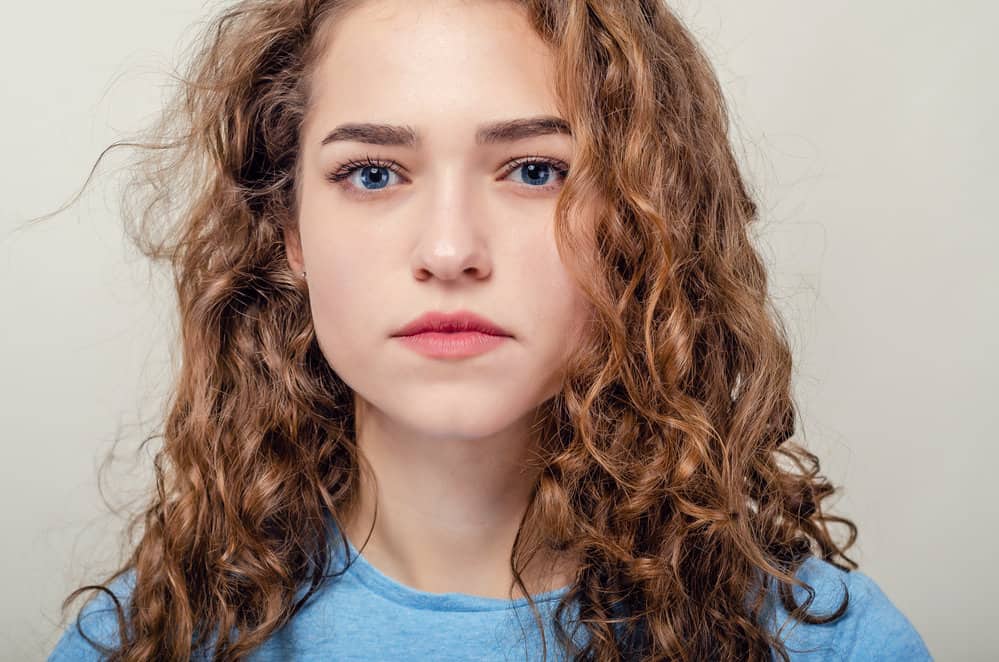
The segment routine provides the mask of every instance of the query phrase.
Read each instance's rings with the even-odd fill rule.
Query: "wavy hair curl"
[[[554,228],[560,255],[593,306],[594,326],[568,363],[561,391],[547,403],[537,427],[540,476],[509,559],[516,583],[527,594],[519,570],[542,548],[575,554],[582,560],[574,582],[556,610],[557,639],[578,660],[769,660],[771,650],[788,661],[784,645],[760,620],[765,596],[774,585],[794,620],[829,623],[845,613],[849,594],[831,615],[808,614],[815,592],[793,574],[810,553],[847,570],[858,565],[845,555],[858,533],[852,521],[823,513],[821,502],[836,490],[819,472],[819,459],[792,440],[797,414],[791,391],[792,357],[783,324],[767,293],[767,273],[748,232],[758,213],[729,146],[727,109],[712,66],[687,29],[661,0],[508,0],[518,3],[554,55],[559,108],[572,127],[577,152],[556,206]],[[329,527],[354,505],[360,468],[351,391],[327,364],[316,342],[304,285],[290,272],[282,233],[296,227],[299,131],[309,107],[311,77],[335,20],[363,0],[242,0],[225,9],[200,33],[175,95],[144,140],[112,144],[140,152],[124,201],[127,233],[148,258],[169,265],[176,288],[182,361],[166,409],[155,463],[155,489],[128,528],[143,530],[129,560],[104,583],[77,588],[64,600],[63,611],[85,590],[103,591],[125,572],[135,572],[135,586],[126,607],[117,601],[120,646],[105,652],[112,661],[185,660],[205,646],[215,660],[241,660],[295,615],[329,577]],[[561,620],[572,601],[590,638],[578,647]],[[828,523],[846,524],[850,538],[842,548],[832,540]],[[810,597],[796,605],[790,587],[802,586]]]

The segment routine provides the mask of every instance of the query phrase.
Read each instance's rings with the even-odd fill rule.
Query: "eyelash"
[[[377,159],[366,155],[363,159],[347,161],[326,176],[327,180],[350,188],[352,193],[362,197],[372,197],[381,195],[380,190],[371,190],[357,189],[351,186],[345,180],[351,176],[357,169],[365,167],[385,168],[399,176],[404,176],[399,170],[399,164],[394,161]],[[535,163],[548,164],[563,180],[568,174],[568,165],[563,161],[549,157],[537,155],[528,155],[515,158],[508,163],[503,176],[504,178],[519,168],[527,164]],[[548,186],[532,186],[524,185],[530,188],[544,191],[552,189]]]

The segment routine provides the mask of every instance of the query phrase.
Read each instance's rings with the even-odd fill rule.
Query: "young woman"
[[[767,294],[767,276],[746,232],[757,214],[731,153],[722,94],[704,54],[661,0],[243,0],[213,22],[144,154],[139,224],[129,226],[144,252],[174,269],[181,326],[182,363],[162,431],[155,485],[131,559],[104,583],[75,590],[63,603],[94,590],[52,653],[51,660],[759,660],[928,659],[930,654],[909,621],[845,553],[857,535],[852,521],[823,513],[821,502],[833,492],[813,455],[791,441],[795,426],[789,345]],[[844,547],[833,541],[828,523],[845,524],[851,533]]]

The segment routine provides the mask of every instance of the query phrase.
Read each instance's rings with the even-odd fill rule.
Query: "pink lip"
[[[420,333],[397,337],[401,342],[410,348],[426,356],[433,358],[461,358],[474,356],[485,353],[508,341],[510,336],[493,335],[476,331],[456,332],[438,332],[428,331]]]
[[[513,337],[511,334],[488,319],[468,311],[461,310],[450,313],[445,313],[437,311],[430,311],[413,320],[402,328],[394,332],[392,336],[409,336],[426,332],[444,333],[465,332],[474,332],[496,336]]]
[[[401,342],[410,348],[426,356],[434,358],[459,358],[479,355],[494,349],[514,336],[488,319],[468,311],[457,311],[453,313],[431,311],[422,315],[394,333],[392,337],[398,337]]]

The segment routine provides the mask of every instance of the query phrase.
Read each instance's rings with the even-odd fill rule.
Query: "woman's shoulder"
[[[135,585],[135,569],[130,569],[109,583],[106,591],[94,591],[77,615],[72,616],[69,622],[48,658],[48,662],[100,660],[105,658],[95,644],[106,647],[114,647],[120,642],[118,613],[115,601],[125,610]]]
[[[796,576],[814,589],[814,599],[807,612],[814,616],[826,616],[835,612],[848,593],[848,605],[844,614],[830,623],[820,624],[803,623],[790,618],[780,601],[776,600],[778,630],[792,660],[903,660],[919,661],[932,659],[923,639],[906,616],[890,599],[875,580],[860,570],[846,571],[831,563],[811,555],[799,568]],[[791,589],[797,604],[803,604],[809,594],[805,588],[796,586]]]

